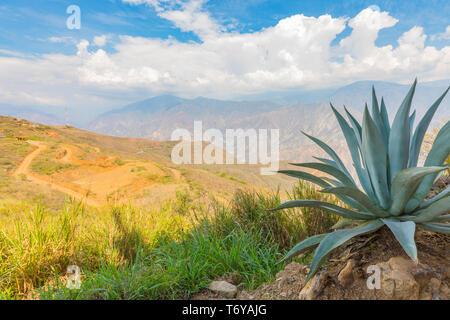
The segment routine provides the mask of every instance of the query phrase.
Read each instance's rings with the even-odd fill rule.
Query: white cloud
[[[64,37],[50,37],[48,40],[53,43],[58,43],[75,44],[76,42],[76,40],[72,37],[66,36]]]
[[[209,0],[187,0],[189,1],[173,0],[123,0],[123,2],[135,5],[146,4],[154,8],[160,17],[173,22],[176,27],[185,32],[191,31],[202,39],[215,36],[220,32],[226,30],[226,28],[218,24],[211,16],[208,12],[204,11],[202,7]]]
[[[94,47],[87,39],[77,43],[77,55],[48,55],[38,58],[0,57],[0,88],[9,94],[0,92],[0,101],[14,97],[23,102],[30,102],[23,93],[40,98],[41,104],[48,103],[45,99],[52,99],[52,105],[98,105],[102,103],[116,106],[126,99],[132,100],[167,92],[191,97],[200,95],[219,98],[231,98],[236,95],[294,88],[323,88],[367,79],[409,82],[417,75],[421,81],[447,79],[450,73],[450,45],[440,49],[425,45],[426,36],[422,27],[416,26],[400,36],[396,44],[378,47],[375,43],[380,29],[394,27],[398,20],[386,13],[367,8],[351,19],[326,15],[311,18],[300,14],[280,20],[275,26],[249,33],[240,33],[223,30],[200,5],[205,1],[179,2],[175,1],[123,0],[130,3],[152,5],[162,17],[174,22],[176,26],[185,31],[192,31],[199,35],[201,42],[181,42],[172,38],[166,39],[120,36],[112,54],[100,48],[106,38],[93,38]],[[348,27],[352,29],[351,34],[334,46],[330,43]]]
[[[450,40],[450,25],[446,28],[445,32],[437,34],[438,35],[433,35],[430,37],[432,41],[437,40]]]
[[[98,36],[94,37],[94,41],[93,39],[94,44],[98,47],[102,47],[105,46],[106,43],[108,39],[109,38],[105,35],[101,35],[103,36]]]

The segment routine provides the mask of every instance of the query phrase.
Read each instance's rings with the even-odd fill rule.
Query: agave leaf
[[[343,208],[330,203],[325,202],[316,200],[291,200],[293,201],[288,201],[269,211],[271,211],[299,207],[311,207],[326,210],[341,216],[345,218],[360,220],[371,220],[377,218],[375,215],[369,213],[363,212],[359,212]]]
[[[351,113],[348,110],[344,105],[344,109],[346,112],[347,116],[355,134],[356,138],[357,138],[359,147],[361,148],[362,142],[361,143],[362,133],[362,128],[361,126]]]
[[[322,187],[327,187],[331,186],[331,185],[322,179],[311,174],[305,172],[292,170],[279,170],[278,173],[280,173],[296,178],[302,179],[308,181],[309,181]]]
[[[352,225],[365,223],[365,221],[361,220],[356,220],[352,219],[342,218],[337,223],[332,226],[332,229],[339,229]]]
[[[411,143],[410,158],[409,163],[409,167],[413,167],[417,166],[421,146],[423,142],[424,137],[428,129],[430,123],[434,115],[440,104],[448,92],[450,88],[450,86],[436,101],[428,110],[418,125],[414,133]]]
[[[428,207],[417,212],[416,216],[412,220],[416,222],[428,222],[433,220],[437,217],[443,214],[448,213],[450,212],[450,196],[447,196],[437,201]]]
[[[383,123],[387,137],[387,141],[389,141],[390,130],[390,126],[388,114],[387,109],[385,105],[384,99],[382,97],[381,104],[381,111],[380,111]]]
[[[450,214],[446,214],[448,215],[442,215],[437,217],[432,221],[441,222],[450,222]]]
[[[433,166],[442,165],[450,153],[450,122],[449,120],[439,132],[427,157],[424,164],[425,167],[429,166]],[[413,196],[406,206],[406,212],[411,212],[415,210],[425,198],[429,192],[433,183],[436,178],[438,174],[437,173],[425,177]]]
[[[292,165],[314,169],[324,172],[336,178],[345,185],[351,186],[355,186],[355,185],[354,181],[345,174],[345,173],[338,169],[330,165],[325,164],[321,163],[289,163]]]
[[[374,192],[374,191],[370,177],[368,172],[367,169],[363,168],[362,168],[361,172],[361,176],[359,176],[360,182],[364,190],[372,201],[378,205],[379,203],[379,201]]]
[[[421,203],[419,207],[420,209],[425,208],[432,204],[436,201],[443,198],[444,197],[450,194],[450,186],[449,186],[437,195],[430,199],[426,201]]]
[[[402,103],[394,119],[390,133],[389,140],[389,155],[391,182],[396,174],[407,167],[409,158],[410,136],[410,127],[409,114],[412,100],[417,82],[417,78]]]
[[[379,203],[379,202],[375,195],[372,184],[372,183],[366,168],[362,168],[360,174],[358,174],[358,178],[363,188],[367,194],[375,203]],[[349,111],[348,111],[346,107],[344,106],[346,112],[350,123],[357,139],[360,150],[362,149],[362,127]],[[365,167],[367,168],[367,164],[365,162],[364,158],[362,158]]]
[[[340,113],[336,110],[332,104],[330,104],[333,111],[340,126],[346,140],[353,162],[354,166],[355,166],[356,170],[361,170],[361,164],[359,152],[358,147],[358,141],[354,132],[351,128],[347,122]]]
[[[385,144],[386,150],[388,145],[387,135],[384,128],[383,121],[381,116],[377,98],[374,86],[372,86],[372,118],[378,129],[382,137]]]
[[[286,255],[281,261],[282,262],[287,260],[293,257],[298,255],[307,249],[320,243],[327,235],[328,234],[320,234],[308,238],[302,241],[293,247]]]
[[[315,274],[321,262],[326,255],[334,249],[356,236],[372,232],[377,230],[385,224],[379,219],[377,219],[366,223],[358,227],[351,229],[337,230],[329,234],[321,241],[319,245],[315,251],[313,261],[312,261],[310,273],[308,275],[306,281],[309,281],[311,277]]]
[[[416,115],[416,110],[414,110],[409,119],[410,123],[410,137],[412,137],[413,136],[412,131],[413,131],[413,127]]]
[[[316,138],[309,135],[302,131],[302,133],[312,140],[314,142],[324,150],[336,163],[339,169],[343,171],[350,179],[352,177],[351,176],[342,161],[333,149],[327,145],[327,144],[320,140]]]
[[[419,223],[418,226],[426,230],[439,233],[446,234],[450,235],[450,224],[440,223]]]
[[[388,217],[389,213],[384,210],[380,208],[374,203],[373,203],[369,197],[359,190],[355,188],[349,187],[328,187],[320,192],[330,193],[338,195],[343,195],[351,198],[358,202],[365,210],[379,217]]]
[[[387,154],[385,146],[381,136],[366,107],[364,113],[363,121],[362,152],[372,184],[375,193],[379,201],[381,207],[385,209],[389,207],[390,199],[386,167],[387,169]]]
[[[336,168],[338,168],[338,167],[335,161],[328,159],[317,157],[313,156],[314,159],[315,157],[315,159],[320,161],[326,164],[328,164]]]
[[[359,150],[360,142],[360,137],[358,141],[357,135],[353,129],[349,125],[341,114],[331,105],[331,107],[335,115],[342,130],[352,157],[354,167],[361,185],[366,192],[366,193],[374,198],[374,195],[370,180],[364,168],[362,168],[361,160]]]
[[[400,215],[403,211],[407,203],[415,192],[425,176],[445,170],[445,167],[435,167],[417,167],[404,169],[397,173],[397,174],[394,178],[392,185],[392,204],[390,209],[390,213],[396,216]]]
[[[388,227],[392,232],[405,251],[417,264],[418,262],[416,245],[414,240],[415,230],[415,223],[411,221],[402,222],[392,218],[382,219],[382,220]]]
[[[328,177],[322,177],[320,178],[326,181],[335,186],[345,186],[339,181],[335,180]]]

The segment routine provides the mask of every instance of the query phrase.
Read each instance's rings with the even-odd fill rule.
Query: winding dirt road
[[[53,189],[66,194],[89,206],[99,207],[103,205],[99,202],[93,199],[86,198],[86,196],[80,193],[51,181],[51,179],[46,179],[43,177],[30,172],[30,168],[29,168],[32,162],[39,154],[47,149],[47,145],[37,141],[28,141],[28,143],[37,147],[24,158],[17,168],[13,173],[13,177],[20,178],[21,175],[26,175],[27,179],[28,180],[40,185],[49,186]]]

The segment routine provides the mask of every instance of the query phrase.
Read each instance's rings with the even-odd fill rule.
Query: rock
[[[226,298],[233,298],[236,296],[237,292],[237,288],[236,286],[225,281],[214,281],[210,283],[209,288],[212,291]]]
[[[345,267],[341,270],[338,276],[338,280],[340,284],[344,287],[346,287],[353,283],[354,280],[353,271],[354,266],[355,268],[356,262],[354,259],[349,259]]]
[[[441,286],[440,291],[440,296],[441,300],[450,300],[450,289],[444,282]]]
[[[420,293],[420,299],[423,300],[441,300],[441,296],[445,299],[445,295],[443,293],[441,294],[441,282],[439,279],[435,278],[431,278],[427,284],[423,287]]]
[[[322,291],[325,286],[326,283],[328,278],[328,274],[325,271],[318,274],[317,274],[311,279],[308,282],[301,291],[299,295],[299,299],[302,300],[312,300],[316,298]]]
[[[381,270],[381,289],[387,298],[404,299],[417,299],[419,294],[419,285],[410,272],[415,266],[413,262],[400,257],[395,257],[384,263],[377,264]]]
[[[435,275],[435,272],[424,265],[420,266],[416,266],[415,268],[411,269],[411,273],[414,278],[418,283],[421,288],[426,286],[429,282],[431,278]]]
[[[420,288],[419,284],[415,279],[412,274],[416,267],[415,263],[411,260],[408,260],[402,257],[395,257],[386,262],[380,263],[376,265],[381,268],[381,291],[387,299],[415,300],[419,299]]]
[[[432,299],[435,300],[440,300],[440,292],[441,282],[439,279],[433,278],[430,281],[429,285],[431,289]]]

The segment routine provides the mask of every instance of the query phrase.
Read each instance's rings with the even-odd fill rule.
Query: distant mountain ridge
[[[8,116],[25,119],[33,122],[42,123],[49,125],[60,125],[64,123],[59,117],[49,113],[43,112],[34,108],[20,107],[9,105],[0,105],[0,115]]]
[[[91,131],[121,137],[146,138],[156,140],[169,140],[173,131],[178,128],[193,130],[194,121],[202,120],[205,129],[216,128],[223,131],[227,129],[280,129],[281,155],[283,159],[299,161],[311,159],[311,151],[316,154],[320,152],[300,131],[304,131],[324,140],[339,151],[346,152],[340,129],[329,106],[329,101],[340,110],[345,104],[357,118],[361,118],[365,103],[371,106],[371,92],[374,85],[379,100],[384,97],[391,122],[395,112],[410,88],[410,84],[401,84],[382,81],[360,81],[338,88],[295,93],[294,91],[269,93],[258,95],[247,96],[247,100],[233,101],[199,97],[192,99],[183,98],[172,95],[162,95],[130,104],[122,108],[104,112],[82,127]],[[417,110],[416,125],[426,110],[445,90],[450,84],[450,80],[441,80],[437,81],[418,83],[413,101],[412,110]],[[0,106],[0,113],[48,124],[59,124],[63,123],[59,117],[32,109],[4,107]],[[450,97],[447,96],[442,102],[430,127],[438,126],[440,118],[450,118]]]
[[[411,86],[411,84],[406,85],[379,81],[360,81],[339,89],[328,98],[334,105],[339,106],[345,105],[361,112],[363,111],[366,103],[371,107],[372,95],[371,90],[374,85],[376,92],[379,102],[383,96],[389,114],[392,120],[395,112],[399,107]],[[432,82],[418,83],[416,89],[413,100],[411,111],[417,110],[416,119],[421,118],[425,112],[443,93],[450,85],[450,80],[442,80]],[[442,102],[435,116],[434,120],[444,117],[450,117],[450,98],[447,96]]]
[[[365,103],[371,106],[373,84],[379,100],[384,97],[391,121],[393,120],[394,114],[411,86],[380,81],[360,81],[333,91],[323,91],[322,102],[285,104],[266,100],[229,101],[204,98],[187,99],[169,95],[159,96],[128,105],[123,108],[102,114],[88,125],[89,130],[117,136],[128,136],[162,140],[168,140],[175,129],[184,128],[192,131],[194,122],[199,120],[203,122],[204,129],[215,128],[223,131],[227,129],[276,129],[280,129],[281,155],[283,159],[299,161],[311,159],[311,153],[305,154],[306,149],[320,153],[300,131],[304,131],[322,139],[343,153],[347,152],[340,129],[329,106],[330,101],[340,110],[345,105],[357,118],[361,118]],[[425,111],[445,90],[447,80],[418,84],[413,102],[413,109],[417,110],[417,119],[421,118]],[[450,98],[446,97],[443,101],[434,118],[434,124],[438,124],[437,119],[450,116]]]

